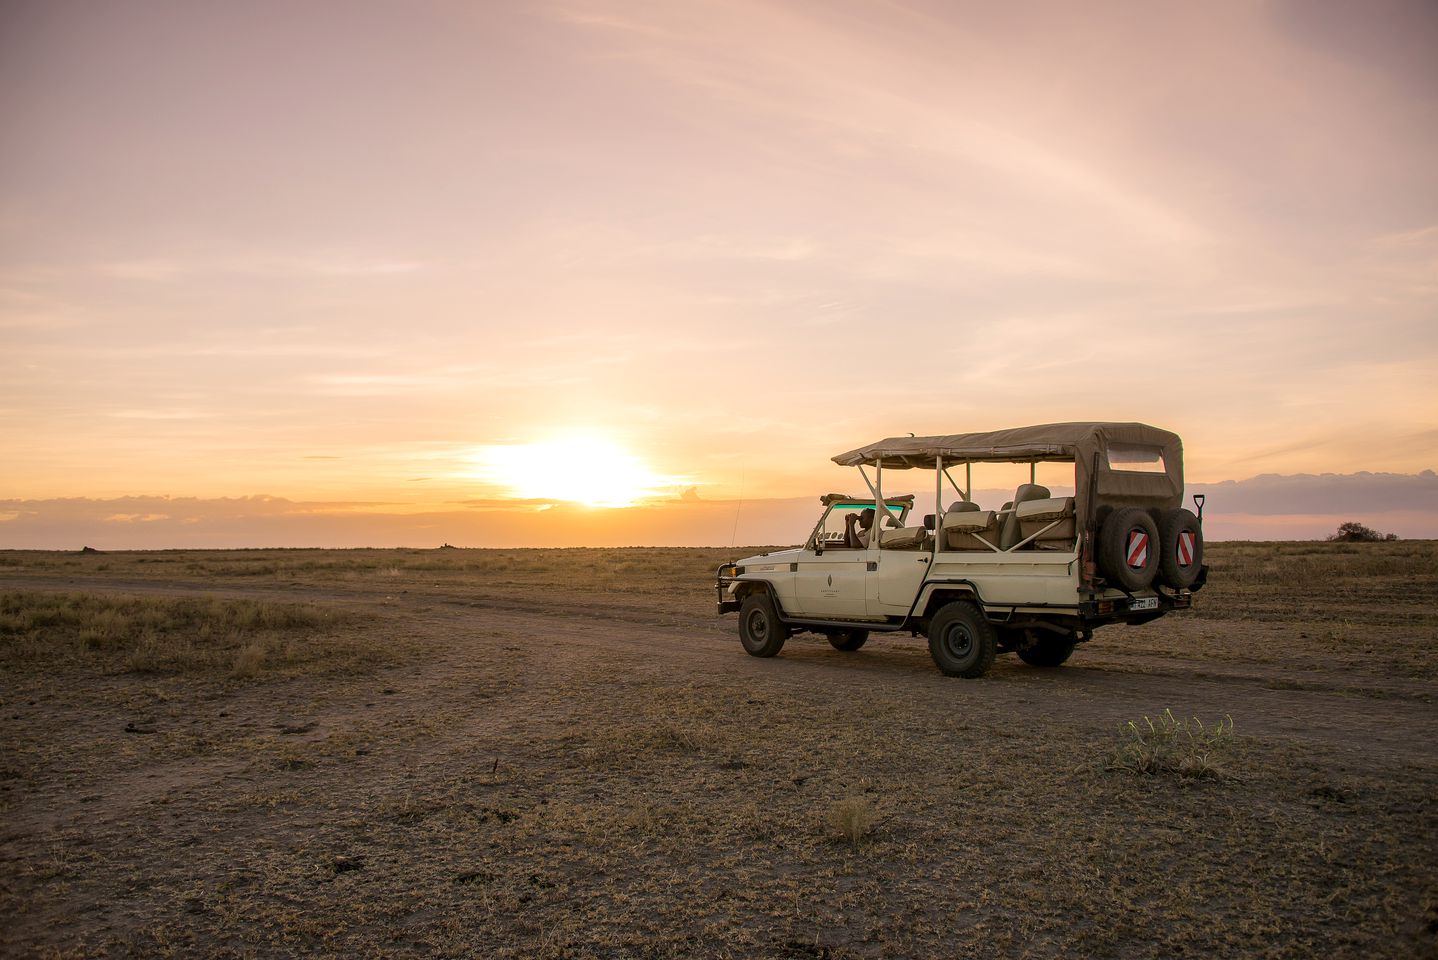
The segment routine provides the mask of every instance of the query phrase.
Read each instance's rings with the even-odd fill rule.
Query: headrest
[[[1013,502],[1015,506],[1026,501],[1046,499],[1052,497],[1049,488],[1041,485],[1031,484],[1021,484],[1016,491]]]
[[[972,512],[980,509],[977,503],[971,501],[961,500],[951,504],[949,508],[949,512]]]

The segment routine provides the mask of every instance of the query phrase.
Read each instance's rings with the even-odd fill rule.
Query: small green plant
[[[1183,778],[1202,779],[1230,779],[1231,775],[1223,765],[1233,737],[1233,720],[1226,716],[1213,727],[1206,726],[1197,718],[1182,720],[1174,716],[1170,709],[1166,709],[1156,720],[1145,716],[1141,722],[1130,721],[1120,729],[1121,742],[1111,759],[1110,768],[1150,775],[1173,774]]]
[[[856,846],[874,830],[875,812],[871,803],[863,796],[852,796],[834,802],[829,810],[827,819],[829,827],[838,838]]]

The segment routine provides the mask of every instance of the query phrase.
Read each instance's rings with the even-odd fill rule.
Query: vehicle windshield
[[[863,510],[876,508],[874,500],[837,503],[832,505],[823,516],[815,532],[814,542],[830,546],[841,546],[845,545],[846,517],[861,514]],[[908,504],[888,503],[886,505],[898,525],[902,526],[908,510]]]

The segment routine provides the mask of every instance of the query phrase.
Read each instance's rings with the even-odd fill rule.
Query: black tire
[[[1145,590],[1153,581],[1158,570],[1158,530],[1153,518],[1144,510],[1134,507],[1124,507],[1115,510],[1104,520],[1098,536],[1098,556],[1099,566],[1105,578],[1116,586],[1129,591]]]
[[[996,649],[1000,653],[1015,652],[1024,641],[1025,632],[1022,628],[1017,629],[994,625],[997,645]]]
[[[1201,527],[1196,516],[1190,510],[1179,508],[1162,513],[1158,524],[1160,553],[1157,577],[1164,584],[1174,589],[1186,589],[1194,583],[1200,573],[1203,557],[1203,539]]]
[[[780,619],[772,600],[766,592],[751,593],[742,603],[740,611],[739,632],[741,642],[746,652],[752,656],[764,658],[772,657],[779,653],[789,635],[789,631]]]
[[[869,630],[848,629],[828,632],[826,635],[829,642],[834,649],[844,652],[854,652],[863,647],[869,637]]]
[[[1074,640],[1055,635],[1050,637],[1042,637],[1026,648],[1017,649],[1018,656],[1026,663],[1032,666],[1044,668],[1057,668],[1068,660],[1075,648]]]
[[[996,631],[976,605],[966,601],[957,601],[946,605],[932,618],[928,631],[930,653],[936,665],[944,675],[976,679],[986,673],[992,665],[996,651]]]

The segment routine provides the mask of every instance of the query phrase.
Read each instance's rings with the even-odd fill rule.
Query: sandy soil
[[[1438,956],[1438,706],[1438,545],[1423,543],[1352,548],[1321,544],[1213,544],[1214,581],[1193,612],[1137,628],[1105,628],[1061,670],[1037,670],[1006,656],[979,682],[940,677],[921,638],[879,638],[852,654],[800,635],[773,661],[743,655],[732,618],[712,615],[712,568],[742,550],[280,551],[85,555],[0,553],[0,591],[232,597],[318,604],[344,616],[318,643],[363,640],[391,653],[372,664],[248,677],[174,675],[83,663],[11,664],[0,675],[0,952],[12,956],[317,955],[620,957]],[[1228,715],[1236,729],[1213,780],[1141,775],[1113,764],[1125,724],[1167,710],[1211,724]],[[873,816],[867,835],[852,843],[830,821],[845,801]]]

